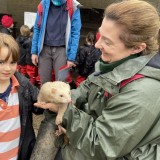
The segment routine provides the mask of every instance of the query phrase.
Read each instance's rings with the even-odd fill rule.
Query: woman
[[[160,104],[160,72],[159,65],[155,63],[159,57],[157,53],[158,47],[157,39],[160,26],[159,17],[155,8],[145,1],[135,0],[129,0],[111,4],[111,5],[106,8],[104,18],[102,24],[99,29],[100,37],[95,46],[101,50],[102,54],[101,59],[96,66],[96,72],[89,76],[87,80],[80,85],[80,87],[72,91],[72,99],[76,107],[73,107],[73,104],[66,104],[66,108],[67,108],[63,117],[63,126],[66,130],[66,134],[69,139],[69,144],[62,148],[63,160],[76,160],[80,159],[85,160],[134,160],[159,160],[160,158]],[[48,108],[56,113],[59,106],[48,104],[35,104],[38,106],[44,108]],[[138,75],[138,79],[133,79]]]

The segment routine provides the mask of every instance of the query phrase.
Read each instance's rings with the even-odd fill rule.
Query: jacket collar
[[[155,54],[154,52],[153,54],[141,56],[137,58],[129,60],[118,66],[112,71],[105,74],[102,74],[98,76],[100,80],[101,79],[108,79],[106,80],[110,82],[115,85],[116,85],[122,81],[126,79],[130,78],[136,74],[137,73],[141,71],[152,58]],[[96,67],[96,71],[99,71],[99,62],[97,62]]]
[[[97,62],[95,67],[96,71],[88,77],[88,79],[90,82],[95,84],[95,85],[100,87],[107,91],[109,93],[114,95],[118,93],[119,93],[119,88],[120,90],[119,84],[124,80],[128,79],[132,77],[137,73],[140,73],[141,70],[145,70],[143,69],[146,68],[146,64],[150,61],[155,54],[156,53],[148,55],[137,57],[139,58],[131,59],[118,66],[112,71],[105,74],[97,74],[95,73],[100,71],[99,68],[99,62]],[[160,76],[160,71],[156,71],[155,70],[155,68],[151,67],[150,68],[155,71],[156,73],[156,77],[159,73]],[[143,74],[143,75],[147,75],[146,74],[145,72],[141,74]],[[152,73],[150,72],[150,70],[148,74]],[[156,69],[156,70],[160,70],[158,69]],[[148,73],[148,70],[147,71]],[[153,79],[153,76],[152,77]]]
[[[27,83],[26,79],[27,79],[26,77],[22,76],[19,72],[15,72],[14,76],[15,76],[19,84],[19,87],[26,87]],[[30,80],[28,80],[28,81],[29,81]]]

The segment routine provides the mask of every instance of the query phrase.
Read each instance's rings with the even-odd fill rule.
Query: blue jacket
[[[70,19],[69,13],[68,16],[68,20],[66,30],[66,38],[65,42],[66,48],[66,54],[67,60],[71,61],[75,61],[75,59],[79,43],[80,34],[81,24],[80,9],[77,7],[79,4],[80,3],[75,0],[73,0],[73,12],[72,19]],[[39,27],[38,28],[38,23],[40,16],[38,12],[37,13],[36,21],[34,27],[34,32],[32,42],[31,54],[36,54],[39,56],[41,51],[42,51],[44,40],[46,25],[49,9],[50,4],[50,0],[42,0],[43,11],[42,18],[41,26]]]

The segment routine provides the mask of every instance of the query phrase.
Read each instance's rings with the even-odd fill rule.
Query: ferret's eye
[[[63,97],[63,95],[60,95],[60,97]]]

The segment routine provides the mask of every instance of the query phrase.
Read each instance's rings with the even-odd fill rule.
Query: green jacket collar
[[[131,59],[123,63],[115,68],[114,69],[114,70],[105,74],[101,74],[99,77],[101,80],[101,78],[103,79],[107,79],[108,82],[109,80],[112,84],[116,85],[122,81],[131,77],[137,73],[138,73],[142,70],[155,54],[149,54],[151,55],[147,55],[141,56],[137,58]],[[96,67],[96,71],[100,71],[99,66],[99,62],[97,62]]]
[[[131,55],[125,58],[115,62],[110,63],[104,62],[101,58],[100,61],[99,59],[100,65],[99,65],[101,73],[104,73],[102,74],[107,73],[111,71],[115,68],[121,64],[125,63],[124,62],[129,60],[130,59],[136,58],[140,56],[139,54],[133,54],[135,55]]]

